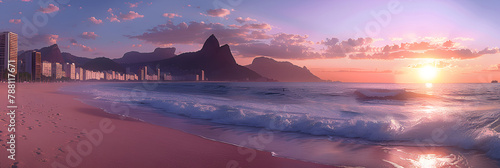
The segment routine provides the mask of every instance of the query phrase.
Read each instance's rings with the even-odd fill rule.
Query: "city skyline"
[[[177,47],[176,54],[195,51],[200,48],[204,39],[212,33],[219,37],[221,44],[229,44],[239,65],[248,65],[256,56],[266,56],[282,61],[288,61],[300,66],[307,66],[309,70],[322,79],[349,82],[420,83],[486,82],[499,77],[498,44],[500,40],[492,37],[498,37],[500,24],[495,22],[493,6],[499,2],[485,1],[480,3],[457,1],[367,1],[362,3],[334,1],[330,2],[306,2],[294,1],[289,3],[252,1],[239,1],[232,3],[221,1],[136,1],[126,2],[118,1],[96,2],[58,1],[41,7],[37,1],[9,1],[5,0],[0,3],[0,8],[12,14],[0,17],[2,31],[20,32],[20,50],[35,49],[58,43],[62,51],[71,53],[78,56],[92,58],[103,56],[110,58],[118,58],[129,51],[151,52],[157,47]],[[35,24],[33,18],[41,13],[47,16],[47,25],[35,26],[38,34],[30,38],[21,31],[30,23]],[[433,79],[417,78],[421,72],[420,68],[429,65],[434,66],[437,78]],[[270,10],[279,8],[280,13]]]

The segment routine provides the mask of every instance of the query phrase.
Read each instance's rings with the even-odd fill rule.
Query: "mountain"
[[[76,67],[81,67],[92,59],[88,58],[75,56],[69,53],[64,52],[60,54],[62,55],[64,61],[70,63],[75,63]],[[43,55],[42,56],[43,58]]]
[[[124,68],[119,64],[108,58],[102,57],[98,57],[100,58],[97,58],[90,60],[81,67],[88,70],[97,71],[105,71],[110,70],[118,72],[125,73],[125,68]]]
[[[212,34],[205,42],[201,50],[194,52],[181,54],[175,57],[160,61],[159,64],[162,69],[193,71],[205,70],[205,75],[209,80],[216,81],[247,81],[268,80],[257,73],[247,68],[237,64],[231,52],[229,45],[220,46],[219,42],[216,37]]]
[[[175,54],[176,48],[157,48],[151,53],[141,53],[136,51],[126,52],[122,58],[114,59],[114,61],[120,64],[129,64],[147,62],[157,61],[167,59],[176,56]]]
[[[65,63],[64,60],[64,59],[59,48],[57,44],[55,44],[48,47],[40,48],[42,49],[36,51],[42,52],[41,53],[42,57],[42,61],[55,62],[61,63],[61,64]]]
[[[277,80],[281,82],[322,82],[323,80],[311,73],[305,66],[302,68],[293,64],[289,62],[279,62],[273,59],[265,57],[258,57],[253,60],[252,64],[245,66],[254,71],[267,78],[273,79]]]
[[[46,47],[40,49],[23,51],[19,53],[20,58],[27,58],[31,56],[31,51],[36,51],[41,52],[42,57],[42,61],[47,61],[52,63],[57,62],[62,64],[67,63],[76,63],[74,64],[78,67],[84,66],[83,65],[92,59],[88,58],[75,56],[71,54],[66,52],[62,53],[61,52],[57,44],[55,44],[50,46]]]

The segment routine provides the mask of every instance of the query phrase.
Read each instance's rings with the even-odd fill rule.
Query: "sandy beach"
[[[16,114],[16,160],[12,161],[6,157],[10,153],[4,149],[0,153],[0,167],[55,167],[59,168],[72,167],[90,167],[94,168],[115,167],[125,168],[132,167],[332,167],[323,165],[276,157],[267,152],[239,147],[206,139],[176,130],[154,125],[128,118],[123,119],[115,115],[107,113],[102,110],[82,103],[74,98],[77,96],[63,94],[57,90],[62,86],[75,85],[79,83],[42,83],[32,84],[17,84],[16,100],[18,108]],[[3,148],[8,148],[9,132],[7,131],[9,118],[5,109],[0,116],[1,123],[0,142]],[[2,108],[7,106],[7,96],[1,96],[0,100]],[[7,90],[6,84],[0,84],[1,92],[6,94]]]

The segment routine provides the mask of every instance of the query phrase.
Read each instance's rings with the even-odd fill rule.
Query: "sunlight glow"
[[[436,67],[429,65],[427,65],[419,69],[420,77],[427,82],[428,82],[434,79],[437,75],[437,73],[438,71]]]
[[[432,155],[427,155],[419,156],[418,162],[420,167],[423,168],[433,168],[437,167],[437,161],[436,156],[431,154]]]
[[[425,154],[423,155],[419,155],[417,159],[418,160],[410,160],[413,162],[413,166],[420,168],[429,168],[448,167],[456,167],[458,162],[463,158],[451,154],[448,156],[440,157],[434,154]]]

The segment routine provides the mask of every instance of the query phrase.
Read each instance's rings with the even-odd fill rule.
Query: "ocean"
[[[276,156],[339,166],[382,167],[434,167],[485,167],[500,167],[500,84],[377,84],[355,83],[331,83],[231,82],[193,82],[147,83],[90,83],[62,88],[64,92],[87,95],[79,98],[83,102],[101,108],[110,113],[131,117],[154,124],[172,128],[214,140],[271,152]]]

